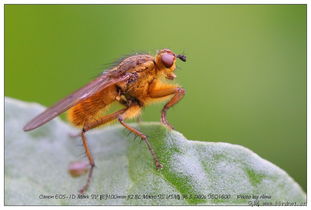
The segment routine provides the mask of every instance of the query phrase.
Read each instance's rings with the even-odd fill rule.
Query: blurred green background
[[[178,53],[184,52],[188,59],[186,63],[179,62],[180,69],[176,69],[177,82],[187,90],[186,97],[177,106],[170,110],[168,116],[171,123],[189,139],[205,141],[220,141],[243,145],[287,171],[306,190],[306,5],[5,5],[5,95],[27,101],[35,101],[47,106],[51,105],[97,76],[111,62],[123,55],[138,51],[146,51],[154,54],[157,49],[169,48]],[[146,107],[143,117],[143,121],[159,121],[161,104]]]

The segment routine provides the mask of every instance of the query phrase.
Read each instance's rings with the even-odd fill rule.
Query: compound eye
[[[169,68],[173,65],[175,57],[174,55],[166,53],[164,53],[161,57],[162,63],[163,63],[165,67]]]

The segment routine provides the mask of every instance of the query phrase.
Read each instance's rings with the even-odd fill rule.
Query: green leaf
[[[80,139],[68,136],[79,131],[58,118],[31,132],[22,131],[24,124],[46,108],[36,104],[23,102],[6,97],[5,102],[5,205],[12,205],[99,205],[229,205],[274,205],[289,204],[294,202],[298,205],[305,205],[306,196],[300,187],[286,172],[242,146],[218,142],[204,142],[188,140],[180,133],[176,131],[170,131],[158,123],[152,123],[130,124],[149,136],[149,140],[164,167],[162,170],[156,170],[150,154],[144,142],[131,135],[122,127],[118,125],[96,129],[87,133],[87,138],[96,163],[93,178],[89,189],[82,197],[77,192],[85,183],[87,176],[72,178],[67,171],[70,162],[83,159],[84,152]]]

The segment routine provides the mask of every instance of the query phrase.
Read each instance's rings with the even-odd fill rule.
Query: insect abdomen
[[[114,102],[117,95],[118,94],[114,85],[109,87],[108,87],[103,90],[84,100],[79,103],[68,110],[67,117],[68,119],[73,125],[78,126],[82,126],[87,122],[89,122],[95,120],[100,112],[103,113],[107,110],[108,106],[113,102]]]

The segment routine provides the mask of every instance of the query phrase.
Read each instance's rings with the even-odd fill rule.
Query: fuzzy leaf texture
[[[150,154],[145,144],[132,136],[120,125],[115,125],[94,130],[87,133],[90,148],[95,159],[96,165],[90,187],[82,198],[77,191],[83,186],[86,180],[86,175],[75,178],[71,177],[67,170],[70,162],[85,159],[80,137],[74,139],[68,135],[78,131],[58,118],[31,132],[23,132],[22,127],[31,119],[46,108],[34,103],[28,103],[5,97],[5,205],[11,205],[266,205],[270,204],[274,205],[289,202],[299,205],[305,204],[306,196],[300,186],[283,170],[266,160],[260,157],[252,151],[242,146],[218,142],[208,142],[187,140],[182,134],[176,131],[170,131],[159,123],[150,123],[130,124],[149,136],[149,140],[164,167],[162,170],[156,170]]]

